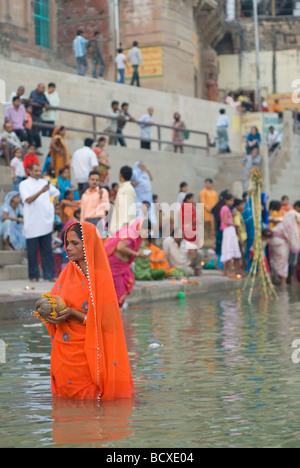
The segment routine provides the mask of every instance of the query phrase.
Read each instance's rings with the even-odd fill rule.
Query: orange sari
[[[150,258],[151,260],[151,268],[155,270],[158,269],[162,269],[166,271],[170,270],[171,268],[166,258],[166,256],[165,252],[159,249],[156,245],[152,244],[151,244],[148,250],[152,250],[152,254]],[[159,260],[162,261],[159,263],[155,263]]]
[[[51,139],[50,148],[50,154],[52,161],[52,165],[55,171],[55,176],[58,177],[60,170],[66,167],[70,168],[71,162],[71,157],[68,145],[63,137],[59,133],[61,127],[57,126],[54,130]]]
[[[88,272],[88,279],[83,273],[77,264],[70,261],[59,277],[51,293],[62,297],[70,308],[87,313],[86,326],[75,320],[70,320],[58,325],[47,325],[52,344],[51,365],[51,382],[53,396],[78,399],[103,400],[112,400],[120,398],[130,398],[135,394],[121,316],[111,272],[102,240],[95,226],[85,222],[81,224]]]

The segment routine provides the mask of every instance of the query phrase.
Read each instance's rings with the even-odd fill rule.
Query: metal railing
[[[61,107],[51,107],[47,110],[51,110],[75,114],[85,116],[91,118],[91,128],[87,129],[73,127],[65,125],[65,129],[72,132],[86,134],[91,134],[95,140],[100,136],[104,136],[113,138],[117,140],[121,138],[126,139],[140,141],[146,141],[150,143],[158,143],[158,150],[162,150],[162,145],[182,146],[186,148],[206,150],[209,154],[210,142],[209,133],[188,128],[180,129],[170,126],[156,123],[134,122],[126,121],[126,125],[131,124],[155,127],[157,130],[157,138],[145,139],[140,136],[136,136],[125,134],[114,133],[98,129],[97,124],[97,119],[114,120],[121,120],[117,117],[113,117],[109,115],[84,111]],[[205,143],[201,144],[190,143],[186,143],[186,139],[183,143],[177,143],[172,140],[164,139],[162,137],[162,129],[165,129],[173,131],[175,130],[189,133],[189,135],[194,134],[204,138]],[[41,122],[33,121],[33,126],[43,128],[54,129],[57,125],[48,124]]]

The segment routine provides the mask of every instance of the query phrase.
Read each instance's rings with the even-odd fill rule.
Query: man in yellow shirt
[[[205,187],[200,193],[200,201],[204,206],[204,248],[213,248],[215,245],[215,231],[213,221],[213,217],[211,213],[212,210],[218,202],[219,198],[217,192],[213,188],[213,179],[206,179],[205,183]]]

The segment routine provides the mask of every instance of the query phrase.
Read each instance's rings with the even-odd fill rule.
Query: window
[[[35,35],[36,45],[46,48],[50,48],[50,11],[49,0],[34,0],[35,16]]]
[[[275,16],[288,16],[297,15],[296,0],[258,0],[258,14],[261,16],[268,16],[266,17]],[[241,17],[253,17],[253,0],[241,0]]]

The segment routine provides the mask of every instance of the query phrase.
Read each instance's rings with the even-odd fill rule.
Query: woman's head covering
[[[109,263],[100,234],[95,226],[90,223],[73,223],[69,229],[75,226],[80,227],[84,249],[85,258],[88,272],[87,276],[90,296],[86,326],[85,350],[93,382],[98,386],[103,400],[111,400],[121,398],[130,398],[134,393],[134,388],[123,328],[122,320]],[[70,261],[61,274],[51,293],[59,296],[64,293],[68,295],[76,295],[76,284],[82,284],[83,274],[78,264]]]
[[[283,221],[277,224],[272,230],[274,237],[279,237],[285,239],[288,243],[292,254],[298,254],[300,250],[300,234],[299,229],[297,224],[299,221],[300,216],[298,212],[294,210],[291,210],[284,216]]]
[[[15,199],[15,197],[20,195],[19,192],[15,191],[12,191],[8,193],[5,198],[4,203],[6,205],[10,205],[11,202],[14,197]]]
[[[61,126],[56,126],[53,131],[52,135],[52,139],[53,138],[58,135],[61,130],[64,129],[64,126],[59,125]]]
[[[153,203],[152,186],[151,180],[148,173],[140,168],[140,165],[143,163],[140,161],[138,161],[134,164],[133,169],[132,180],[138,185],[135,187],[136,197],[136,203],[142,203],[147,200],[151,205]]]

